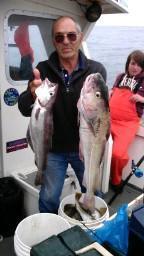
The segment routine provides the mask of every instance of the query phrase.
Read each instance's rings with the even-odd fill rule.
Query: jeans
[[[84,166],[83,162],[79,159],[79,154],[77,153],[49,153],[48,156],[47,162],[47,166],[44,172],[43,183],[41,186],[41,188],[39,196],[39,212],[57,213],[58,211],[59,206],[60,202],[60,198],[64,183],[67,170],[68,166],[68,164],[70,164],[74,171],[77,177],[83,193],[87,191],[86,190],[82,183],[84,171]]]

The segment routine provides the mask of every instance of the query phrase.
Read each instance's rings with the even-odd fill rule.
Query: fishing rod
[[[120,193],[122,193],[124,187],[127,183],[133,174],[135,174],[135,176],[139,178],[143,176],[143,172],[142,170],[138,168],[144,160],[144,154],[137,163],[136,165],[133,159],[132,162],[131,167],[131,171],[132,170],[125,180],[123,182],[119,190],[117,191],[116,192],[109,201],[108,204],[109,205],[113,204],[112,203]]]

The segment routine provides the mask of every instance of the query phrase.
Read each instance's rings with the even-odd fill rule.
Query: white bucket
[[[78,225],[82,228],[85,229],[85,225],[86,227],[94,229],[100,227],[100,223],[101,224],[106,220],[109,218],[109,210],[107,205],[105,201],[99,197],[97,196],[95,196],[95,205],[98,210],[101,208],[106,208],[106,210],[102,217],[95,219],[97,220],[90,220],[86,222],[87,221],[80,221],[70,217],[64,212],[64,206],[67,204],[71,204],[75,205],[75,194],[73,194],[68,196],[67,196],[61,201],[60,206],[58,211],[59,215],[66,219],[69,223],[71,226]]]
[[[18,225],[15,231],[14,240],[14,244],[15,252],[17,256],[30,256],[30,251],[32,246],[41,242],[49,237],[53,235],[56,235],[70,228],[71,227],[67,220],[62,217],[55,214],[47,213],[40,213],[32,215],[31,215],[21,221]]]

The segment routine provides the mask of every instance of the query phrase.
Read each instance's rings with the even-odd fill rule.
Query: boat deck
[[[141,194],[142,194],[142,191],[138,190],[132,186],[130,185],[125,185],[125,186],[122,193],[118,195],[109,207],[110,216],[115,213],[120,206],[125,203],[129,203],[132,201]],[[14,252],[14,244],[13,237],[7,237],[9,238],[4,238],[2,242],[0,242],[0,255],[3,256],[16,256]],[[112,197],[113,197],[114,193],[110,188],[109,191],[105,196],[104,200],[108,203]]]

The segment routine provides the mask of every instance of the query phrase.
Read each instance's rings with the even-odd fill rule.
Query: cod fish
[[[46,166],[46,164],[48,152],[52,144],[53,124],[53,115],[52,110],[56,97],[58,86],[57,84],[50,82],[47,78],[42,82],[41,86],[38,87],[35,92],[37,96],[33,107],[27,132],[27,140],[33,151],[35,156],[35,163],[38,169],[35,180],[35,185],[39,185],[42,184],[42,175],[44,170]]]
[[[95,192],[101,190],[101,176],[102,178],[101,169],[101,165],[105,147],[106,142],[109,136],[110,126],[110,119],[108,99],[108,89],[100,73],[95,73],[91,74],[87,77],[81,90],[80,97],[77,104],[79,114],[80,128],[79,126],[80,142],[80,157],[84,162],[84,167],[85,167],[83,183],[86,188],[86,193],[79,198],[79,203],[80,207],[86,210],[96,219],[98,215],[95,206]]]

